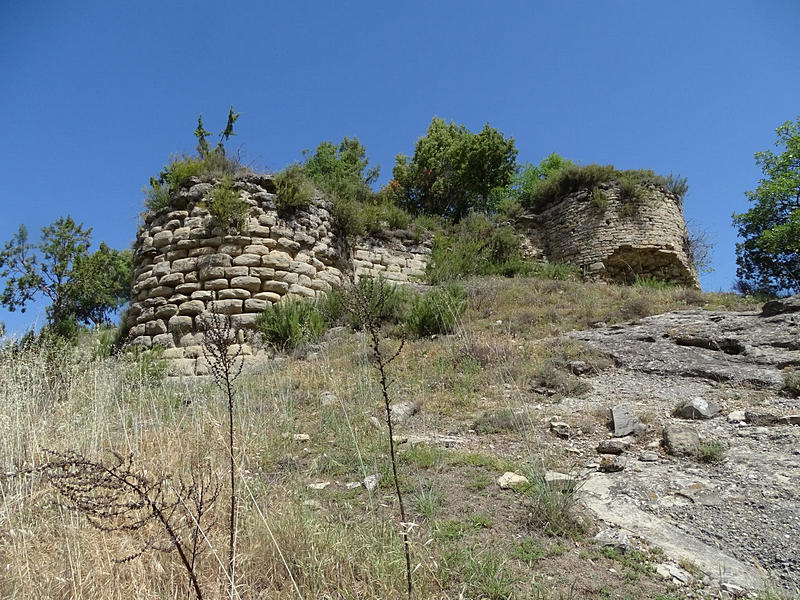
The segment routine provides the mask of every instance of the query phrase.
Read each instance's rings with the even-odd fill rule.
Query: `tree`
[[[91,242],[91,228],[85,228],[67,215],[42,229],[41,241],[37,244],[28,243],[28,230],[22,225],[14,236],[5,243],[0,254],[0,275],[5,281],[5,288],[0,296],[0,304],[12,312],[18,310],[25,312],[27,305],[38,296],[43,296],[50,301],[47,311],[48,323],[56,329],[67,331],[62,326],[70,321],[97,324],[107,321],[110,313],[124,304],[129,298],[132,272],[130,252],[119,252],[102,243],[98,252],[88,253]]]
[[[425,135],[416,142],[414,156],[409,158],[401,154],[397,156],[393,174],[398,187],[398,200],[413,214],[425,213],[439,215],[458,221],[471,211],[489,211],[492,190],[509,184],[515,171],[517,151],[512,138],[505,139],[501,132],[487,124],[476,135],[463,126],[434,117]]]
[[[366,156],[366,150],[356,137],[351,138],[345,137],[338,146],[329,141],[321,142],[313,154],[309,151],[304,151],[305,162],[302,166],[304,173],[321,188],[334,198],[363,200],[371,195],[370,184],[377,180],[380,172],[379,166],[368,168],[369,161]]]
[[[777,154],[770,150],[756,153],[755,158],[764,175],[756,189],[745,193],[754,206],[747,212],[733,215],[733,221],[744,241],[737,245],[737,275],[740,279],[739,288],[745,290],[780,295],[800,292],[800,116],[795,123],[789,120],[776,129],[777,138],[776,147],[784,147],[783,151]]]

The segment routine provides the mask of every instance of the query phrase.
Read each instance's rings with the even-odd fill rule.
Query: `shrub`
[[[607,209],[608,203],[608,198],[604,192],[598,187],[595,187],[592,192],[591,196],[590,201],[593,207],[597,209],[598,211],[603,212]]]
[[[145,195],[145,206],[148,211],[155,212],[168,207],[170,204],[170,188],[168,184],[159,182],[156,178],[151,178],[150,183],[150,187],[142,188]]]
[[[280,351],[290,350],[317,339],[326,329],[326,324],[322,313],[313,302],[294,299],[274,304],[259,315],[256,325],[268,343]]]
[[[794,397],[800,396],[800,369],[787,368],[783,370],[784,390]]]
[[[719,440],[711,440],[701,444],[699,451],[699,461],[707,463],[718,463],[724,461],[725,449],[725,444]]]
[[[408,330],[419,337],[436,334],[449,333],[454,330],[457,320],[466,308],[464,289],[451,285],[443,288],[436,288],[423,295],[416,296],[412,301],[410,313],[406,321]]]
[[[314,188],[309,179],[299,164],[293,164],[276,175],[275,180],[277,196],[276,203],[279,212],[285,213],[308,208],[310,202],[314,194]]]
[[[239,196],[239,192],[233,189],[230,177],[226,176],[212,190],[209,196],[210,202],[208,207],[214,225],[228,231],[242,232],[247,226],[249,207]]]
[[[674,175],[671,172],[665,179],[665,185],[667,189],[681,199],[683,199],[688,191],[689,188],[688,183],[688,179],[679,175]]]
[[[511,276],[530,273],[534,266],[522,259],[518,236],[512,226],[498,226],[484,215],[472,214],[452,229],[450,234],[441,234],[436,237],[427,270],[427,277],[430,283],[438,283],[474,275],[496,275]]]
[[[574,479],[547,481],[544,474],[535,469],[526,475],[531,483],[526,490],[527,497],[529,501],[530,524],[548,535],[555,536],[575,536],[585,532],[588,525],[576,514],[575,507],[579,485]]]

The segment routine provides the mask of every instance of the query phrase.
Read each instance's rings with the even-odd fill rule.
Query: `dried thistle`
[[[381,334],[382,317],[385,313],[387,298],[386,281],[382,278],[372,280],[365,288],[350,282],[349,293],[344,296],[344,307],[368,333],[375,366],[379,373],[379,378],[385,411],[394,484],[399,506],[401,529],[406,566],[406,578],[408,599],[412,597],[412,573],[411,566],[409,532],[413,524],[407,521],[398,475],[393,433],[392,410],[390,403],[389,392],[392,383],[387,376],[387,367],[400,355],[406,339],[402,338],[395,352],[385,354],[381,346]]]
[[[197,560],[201,549],[200,536],[214,525],[210,512],[219,494],[220,484],[208,465],[193,470],[188,480],[174,479],[168,475],[152,475],[135,465],[132,454],[125,456],[111,451],[109,460],[92,459],[74,451],[44,450],[49,460],[34,470],[46,478],[68,503],[69,507],[85,515],[91,525],[104,532],[142,533],[144,539],[137,551],[116,561],[127,562],[149,550],[176,551],[185,569],[198,600],[202,600],[203,594],[197,576]]]
[[[229,520],[228,575],[230,583],[230,594],[233,599],[235,594],[236,532],[237,528],[236,519],[237,504],[234,423],[234,382],[242,372],[243,364],[241,345],[235,343],[241,332],[233,327],[229,316],[220,314],[214,301],[210,314],[205,321],[203,345],[203,353],[216,384],[225,395],[228,403],[228,441],[230,498],[229,503]]]

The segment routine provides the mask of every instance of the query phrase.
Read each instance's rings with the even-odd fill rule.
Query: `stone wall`
[[[250,174],[236,179],[232,186],[249,207],[247,224],[242,232],[234,235],[217,228],[206,206],[214,183],[195,180],[171,199],[171,207],[145,216],[135,242],[133,299],[128,314],[132,325],[128,338],[131,344],[147,347],[162,346],[174,372],[187,375],[208,373],[201,347],[204,325],[214,312],[230,316],[232,326],[243,331],[241,350],[248,357],[258,350],[250,343],[258,315],[270,305],[287,296],[313,299],[339,285],[349,273],[357,277],[380,275],[391,281],[405,283],[423,279],[431,242],[416,240],[410,232],[386,233],[383,237],[363,239],[348,250],[334,235],[329,201],[320,195],[314,196],[308,208],[282,217],[276,209],[273,176]]]
[[[247,357],[257,350],[251,343],[257,315],[286,296],[315,299],[343,282],[344,277],[380,276],[399,283],[422,281],[431,252],[431,238],[420,239],[410,231],[396,231],[357,241],[348,248],[334,233],[328,200],[318,193],[306,209],[282,216],[277,212],[274,179],[271,175],[249,174],[237,177],[232,184],[248,207],[247,222],[241,233],[231,234],[217,227],[207,207],[214,182],[195,179],[171,199],[171,208],[146,215],[135,242],[133,299],[129,311],[130,343],[146,347],[163,346],[175,373],[204,375],[209,371],[202,356],[203,328],[214,312],[230,315],[233,327],[242,328],[241,350]],[[540,213],[523,217],[527,230],[522,248],[529,257],[577,265],[591,276],[628,281],[636,275],[653,275],[696,287],[698,278],[688,254],[688,236],[679,198],[651,185],[643,201],[632,204],[621,200],[617,183],[599,185],[606,197],[606,206],[597,206],[587,189],[574,193]]]
[[[539,254],[551,261],[573,264],[583,269],[586,274],[595,277],[619,281],[632,281],[636,275],[657,277],[698,288],[698,275],[690,256],[688,236],[680,198],[653,185],[646,187],[643,200],[622,201],[618,183],[610,182],[598,186],[605,197],[605,207],[593,202],[591,190],[585,189],[569,195],[540,213],[524,216],[528,237],[526,243],[532,254]]]
[[[380,237],[374,237],[359,241],[354,247],[351,261],[356,279],[363,276],[376,277],[380,276],[390,281],[403,283],[408,282],[422,281],[425,275],[425,271],[431,252],[432,242],[431,238],[419,239],[411,232],[407,231],[386,232]]]

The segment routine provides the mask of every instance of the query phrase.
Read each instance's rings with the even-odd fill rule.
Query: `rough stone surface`
[[[419,408],[418,404],[409,400],[400,400],[402,401],[397,401],[391,404],[391,412],[392,424],[402,425],[409,421],[412,416],[418,412]]]
[[[512,489],[518,486],[529,483],[529,480],[525,476],[512,472],[506,472],[498,478],[497,483],[501,489]]]
[[[637,432],[641,424],[638,419],[634,416],[634,409],[631,404],[627,403],[614,406],[611,410],[611,416],[613,427],[614,437],[623,437]]]
[[[700,440],[697,431],[690,426],[679,424],[668,424],[663,431],[663,444],[668,453],[675,456],[698,456],[700,448]]]
[[[677,416],[686,419],[708,419],[712,418],[721,412],[721,408],[718,404],[700,397],[695,397],[678,407],[676,412]]]
[[[594,538],[595,543],[602,547],[609,547],[626,554],[631,548],[631,544],[628,535],[623,531],[617,528],[604,528],[597,533]]]

